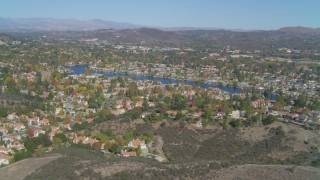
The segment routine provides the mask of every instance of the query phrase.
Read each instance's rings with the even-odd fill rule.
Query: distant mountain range
[[[0,31],[4,32],[7,31],[14,32],[51,31],[86,31],[102,29],[117,29],[115,30],[124,29],[134,29],[144,27],[154,28],[166,31],[171,31],[192,30],[221,30],[222,28],[198,27],[167,27],[145,26],[127,23],[122,23],[116,22],[97,19],[89,20],[64,19],[42,18],[0,18]],[[231,31],[247,31],[240,29],[235,29]]]
[[[180,31],[211,30],[226,30],[236,32],[244,32],[255,31],[257,30],[233,29],[228,29],[209,27],[166,27],[146,26],[127,23],[123,23],[98,19],[87,20],[65,19],[43,18],[0,18],[0,32],[15,32],[50,31],[89,31],[101,29],[113,29],[117,30],[126,29],[135,29],[144,27],[162,30],[165,31]],[[283,28],[279,30],[286,32],[303,32],[312,33],[319,32],[320,29],[315,29],[300,27],[293,28]]]
[[[9,18],[0,18],[0,31],[8,31],[12,32],[13,31],[17,32],[26,31],[84,31],[102,29],[129,29],[138,28],[142,26],[127,23],[121,23],[96,19],[90,20],[86,20],[64,19],[40,18],[19,18],[15,19]]]
[[[182,43],[193,43],[191,42],[205,43],[222,47],[231,45],[233,48],[246,49],[259,49],[270,50],[274,48],[278,48],[285,47],[294,49],[309,50],[320,50],[320,28],[292,27],[286,27],[276,30],[231,30],[208,28],[176,27],[177,28],[145,27],[127,23],[119,23],[110,21],[98,20],[84,20],[62,19],[40,19],[36,18],[32,19],[12,19],[0,18],[0,31],[9,33],[14,32],[28,32],[43,31],[49,36],[47,38],[58,39],[62,36],[78,39],[96,39],[120,42],[129,42],[138,43],[142,41],[150,42],[152,41]],[[13,42],[12,37],[0,36],[1,43],[8,43],[9,40]],[[61,33],[54,33],[58,31]]]

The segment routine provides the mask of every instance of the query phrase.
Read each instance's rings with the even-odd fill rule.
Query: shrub
[[[27,158],[32,157],[32,153],[29,151],[24,151],[26,150],[22,151],[21,151],[14,154],[14,161],[16,162]]]
[[[297,134],[299,132],[295,129],[290,129],[288,132],[288,133],[293,134]]]
[[[272,115],[268,115],[267,117],[262,120],[262,123],[265,125],[269,125],[276,121],[276,118]]]

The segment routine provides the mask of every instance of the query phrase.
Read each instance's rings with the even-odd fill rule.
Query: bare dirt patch
[[[118,135],[123,135],[127,132],[132,131],[136,128],[135,127],[141,124],[144,124],[144,121],[140,119],[136,119],[138,120],[130,121],[121,120],[117,121],[107,121],[102,123],[97,126],[96,125],[96,130],[102,130],[102,131],[107,129],[111,129],[113,133],[117,134]]]
[[[277,122],[268,126],[254,127],[245,128],[241,128],[240,133],[244,139],[248,141],[255,142],[260,141],[267,137],[270,128],[275,128],[282,125],[281,123],[277,123]]]
[[[34,172],[38,169],[47,164],[53,160],[60,158],[63,155],[56,153],[52,154],[49,154],[43,157],[36,157],[24,160],[21,161],[8,166],[4,167],[0,169],[0,179],[3,180],[21,180],[25,178],[27,176]]]

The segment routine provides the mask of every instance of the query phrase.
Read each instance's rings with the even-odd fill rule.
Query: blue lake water
[[[103,72],[96,72],[102,74],[106,77],[128,77],[132,79],[142,80],[157,81],[158,81],[163,84],[177,84],[177,83],[181,84],[192,85],[196,85],[197,83],[196,81],[182,80],[178,80],[174,79],[157,77],[149,76],[134,75],[130,74],[129,75],[121,73]],[[231,87],[225,86],[221,86],[216,84],[212,84],[200,82],[199,84],[201,88],[217,88],[223,91],[233,94],[239,94],[241,90],[238,88]],[[72,70],[72,73],[70,74],[84,74],[85,72],[86,67],[88,67],[88,65],[77,65],[73,66],[65,66]]]

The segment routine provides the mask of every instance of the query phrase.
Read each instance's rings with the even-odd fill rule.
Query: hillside
[[[140,28],[139,29],[135,29],[113,30],[102,30],[92,31],[91,33],[87,33],[83,38],[96,38],[100,40],[111,40],[123,42],[137,42],[146,41],[150,42],[150,41],[171,42],[187,42],[192,40],[192,39],[179,32],[169,31],[164,31],[156,29],[146,28]]]
[[[15,42],[15,38],[12,36],[5,34],[1,34],[0,32],[0,45],[7,45],[13,42],[14,40]]]
[[[303,34],[318,34],[319,36],[320,32],[320,28],[314,28],[298,27],[285,27],[278,30],[284,32],[288,33]]]
[[[113,131],[120,133],[129,130],[133,130],[139,132],[151,129],[155,132],[156,137],[161,137],[164,142],[162,149],[169,162],[164,163],[158,162],[151,158],[127,158],[117,157],[110,154],[103,155],[93,150],[76,147],[63,148],[55,152],[64,156],[45,165],[30,175],[25,179],[46,179],[49,177],[53,179],[129,179],[202,179],[236,179],[240,177],[244,179],[299,179],[303,178],[312,179],[319,179],[320,175],[320,169],[316,167],[319,161],[319,154],[314,151],[314,149],[320,147],[320,143],[318,139],[318,135],[291,125],[285,126],[279,123],[275,123],[266,127],[257,127],[237,129],[231,129],[224,131],[217,127],[212,126],[202,129],[195,128],[191,125],[184,125],[177,123],[162,127],[156,124],[139,123],[135,122],[122,122],[118,123],[111,121],[98,125],[96,128],[110,127],[119,131]],[[11,165],[18,172],[19,169]],[[307,139],[308,144],[304,143]]]

